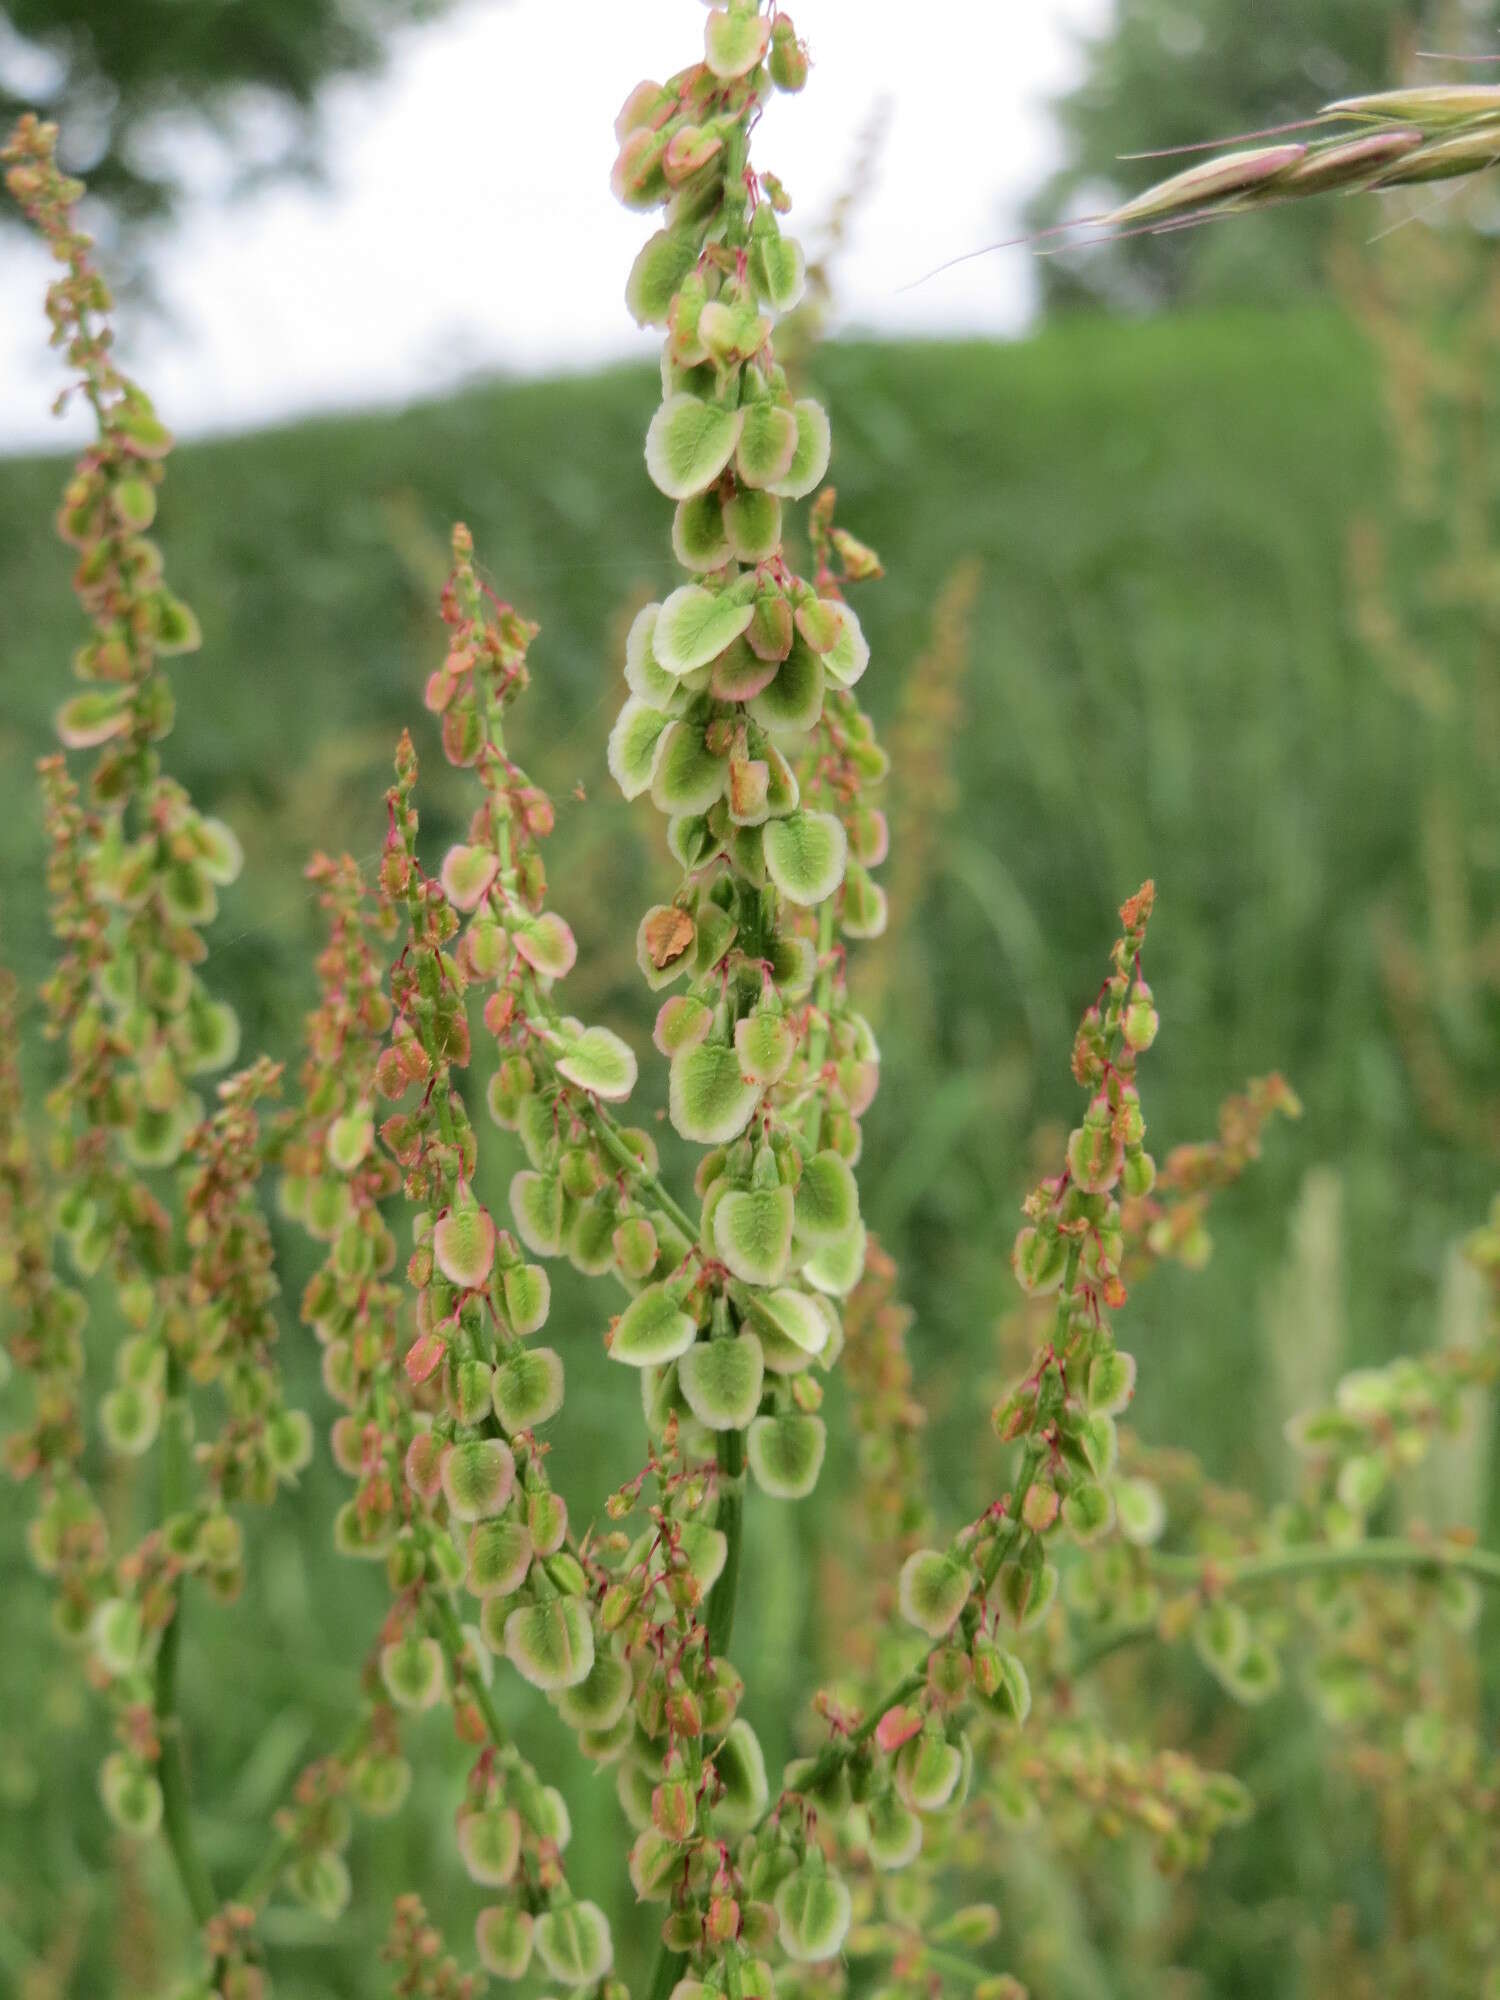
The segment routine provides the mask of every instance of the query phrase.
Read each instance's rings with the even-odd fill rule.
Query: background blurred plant
[[[1493,54],[1500,12],[1486,0],[1264,0],[1252,14],[1226,0],[1117,0],[1105,27],[1084,42],[1085,75],[1053,105],[1064,150],[1063,162],[1027,208],[1028,227],[1041,230],[1113,206],[1153,181],[1159,148],[1192,147],[1284,125],[1305,116],[1309,97],[1349,97],[1405,72],[1416,48],[1464,56]],[[1341,231],[1334,205],[1316,204],[1226,229],[1138,235],[1111,245],[1044,258],[1039,276],[1052,308],[1096,307],[1136,313],[1191,301],[1286,301],[1324,289],[1329,244]]]
[[[0,18],[0,125],[39,105],[61,126],[64,164],[89,176],[90,196],[117,225],[165,221],[183,193],[179,172],[146,142],[164,120],[188,121],[236,154],[252,157],[255,177],[316,166],[316,112],[319,90],[333,78],[378,69],[394,28],[439,15],[447,0],[305,0],[291,8],[269,0],[241,0],[232,8],[187,13],[171,0],[146,0],[123,10],[108,0],[5,0]],[[243,143],[246,124],[254,127],[254,145]]]

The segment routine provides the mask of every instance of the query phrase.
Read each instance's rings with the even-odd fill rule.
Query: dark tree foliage
[[[1491,0],[1436,5],[1429,0],[1117,0],[1111,25],[1086,44],[1083,78],[1053,106],[1063,143],[1063,163],[1032,202],[1026,221],[1035,230],[1105,208],[1174,170],[1171,160],[1125,160],[1122,155],[1209,141],[1294,121],[1332,98],[1383,87],[1413,64],[1416,50],[1500,54],[1500,5]],[[1142,311],[1180,300],[1273,300],[1292,296],[1319,283],[1328,234],[1340,225],[1340,203],[1303,204],[1182,232],[1143,235],[1105,249],[1079,250],[1041,259],[1041,277],[1049,307],[1091,304]],[[1430,78],[1500,74],[1421,63],[1412,71]]]
[[[27,108],[60,122],[67,165],[87,172],[92,195],[121,227],[166,219],[184,191],[173,168],[140,142],[163,116],[186,116],[211,126],[236,150],[235,114],[257,102],[276,107],[276,132],[267,155],[263,119],[257,122],[256,170],[306,169],[315,161],[315,108],[320,90],[332,78],[376,71],[392,30],[445,12],[451,0],[0,0],[0,129]],[[34,79],[44,76],[50,85],[39,100]]]

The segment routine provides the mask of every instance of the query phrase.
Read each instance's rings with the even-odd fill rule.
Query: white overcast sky
[[[276,184],[226,209],[208,194],[193,201],[153,266],[168,317],[128,323],[120,350],[175,429],[188,434],[246,427],[317,409],[396,403],[488,370],[548,374],[656,349],[623,308],[623,278],[651,219],[619,209],[608,191],[614,111],[641,74],[667,75],[699,55],[705,12],[689,0],[471,0],[435,26],[402,35],[378,81],[336,86],[325,102],[326,185]],[[1023,249],[982,257],[905,290],[934,265],[1011,232],[1022,201],[1056,156],[1045,103],[1077,71],[1076,33],[1105,19],[1110,0],[795,0],[794,17],[814,59],[805,93],[775,101],[757,132],[756,159],[780,175],[795,199],[792,227],[813,225],[845,182],[860,131],[882,98],[891,106],[886,143],[838,275],[842,325],[865,332],[1010,334],[1024,326],[1034,297],[1034,259]],[[61,443],[72,430],[47,415],[59,378],[39,308],[48,265],[8,232],[0,240],[0,451]],[[211,187],[220,170],[208,150],[188,140],[197,180]],[[22,54],[0,48],[12,74]]]

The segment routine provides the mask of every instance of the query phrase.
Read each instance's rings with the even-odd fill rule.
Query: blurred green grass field
[[[1160,890],[1149,968],[1164,1023],[1144,1089],[1154,1146],[1211,1133],[1218,1101],[1249,1075],[1280,1067],[1307,1107],[1218,1214],[1209,1270],[1154,1278],[1121,1332],[1142,1363],[1134,1423],[1150,1440],[1192,1445],[1216,1476],[1274,1496],[1289,1477],[1280,1437],[1291,1348],[1315,1374],[1429,1343],[1466,1308],[1449,1249],[1487,1206],[1495,1160],[1429,1124],[1382,976],[1380,938],[1392,925],[1429,950],[1436,827],[1456,828],[1466,896],[1494,895],[1492,748],[1477,729],[1423,717],[1361,649],[1345,583],[1350,526],[1379,503],[1386,462],[1372,361],[1349,323],[1332,314],[1060,327],[1029,343],[825,347],[811,369],[833,418],[840,519],[881,550],[890,574],[858,597],[875,661],[861,691],[881,723],[895,713],[945,575],[971,555],[981,570],[954,762],[960,800],[883,971],[884,1085],[866,1128],[865,1213],[903,1265],[946,1519],[992,1492],[1000,1459],[986,1420],[1017,1198],[1033,1176],[1035,1134],[1074,1110],[1067,1058],[1073,1020],[1100,980],[1116,904],[1149,872]],[[408,723],[425,760],[424,821],[435,856],[465,810],[419,700],[442,636],[433,613],[449,521],[467,519],[494,584],[543,625],[515,749],[558,801],[553,894],[581,937],[575,1005],[646,1046],[652,1010],[632,964],[635,915],[668,875],[654,813],[621,803],[604,774],[604,739],[620,694],[622,610],[673,585],[667,509],[647,487],[638,442],[658,394],[651,370],[479,389],[402,413],[320,421],[177,452],[158,521],[173,583],[201,615],[204,650],[179,666],[173,768],[244,836],[249,864],[209,939],[221,986],[241,1005],[246,1045],[295,1061],[316,924],[299,868],[313,846],[377,853],[391,745]],[[193,1619],[184,1680],[212,1860],[228,1878],[253,1857],[234,1821],[268,1811],[299,1763],[336,1733],[355,1654],[380,1613],[381,1580],[333,1560],[326,1529],[338,1480],[322,1458],[298,1499],[262,1528],[245,1603]],[[19,1559],[20,1504],[9,1502],[1,1552],[7,1612],[0,1725],[0,1992],[59,1933],[78,1945],[77,1993],[136,1992],[153,1948],[88,1800],[99,1746],[84,1695],[50,1650],[44,1592]],[[1380,1883],[1358,1804],[1307,1792],[1307,1733],[1288,1694],[1280,1718],[1239,1726],[1246,1773],[1267,1807],[1194,1890],[1172,1951],[1219,1995],[1292,1991],[1296,1921],[1278,1908],[1349,1902],[1377,1921]],[[59,463],[0,463],[0,952],[32,980],[46,958],[33,778],[78,631],[64,550],[50,538]],[[743,1666],[773,1755],[776,1717],[813,1683],[813,1514],[758,1508],[752,1526]],[[602,1365],[603,1301],[560,1282],[553,1324],[570,1364],[570,1417],[553,1463],[580,1522],[636,1460],[634,1385]],[[377,1900],[414,1883],[456,1927],[477,1902],[448,1856],[451,1754],[437,1725],[421,1737],[426,1768],[401,1831],[356,1844]],[[279,1994],[368,1994],[376,1932],[277,1917]],[[580,1776],[579,1876],[611,1903],[618,1822],[610,1779]],[[1310,1173],[1340,1219],[1312,1326],[1291,1222]],[[1055,1994],[1129,1997],[1159,1990],[1125,1958],[1094,1957],[1081,1937]],[[1458,993],[1436,1030],[1464,1074],[1495,1090],[1493,1030]],[[300,1252],[289,1244],[286,1355],[321,1413],[310,1343],[294,1321]],[[1125,1928],[1161,1920],[1161,1896],[1132,1877]],[[514,1164],[497,1134],[485,1168],[493,1196]]]

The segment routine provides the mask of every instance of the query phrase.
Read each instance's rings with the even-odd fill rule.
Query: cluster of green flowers
[[[180,1826],[186,1785],[173,1708],[182,1588],[192,1574],[222,1599],[238,1592],[244,1570],[236,1501],[266,1502],[305,1465],[312,1443],[307,1418],[285,1407],[273,1354],[276,1281],[254,1188],[260,1172],[258,1100],[277,1085],[276,1066],[260,1062],[222,1085],[209,1113],[195,1082],[232,1062],[239,1037],[233,1011],[202,985],[203,931],[241,864],[237,842],[162,771],[158,747],[174,718],[163,659],[198,645],[197,621],[164,582],[161,552],[148,536],[171,439],[143,393],[112,362],[108,293],[75,217],[83,187],[57,170],[54,128],[25,117],[4,150],[7,186],[63,267],[46,300],[53,333],[98,424],[65,494],[57,531],[78,554],[73,586],[91,627],[73,662],[86,691],[63,704],[56,725],[65,748],[96,752],[84,792],[57,756],[41,765],[57,968],[44,989],[48,1033],[61,1047],[61,1074],[47,1097],[49,1140],[43,1157],[27,1141],[9,1036],[0,1117],[4,1127],[5,1283],[16,1322],[10,1352],[36,1382],[31,1423],[10,1443],[10,1465],[41,1487],[30,1543],[36,1565],[57,1580],[59,1629],[90,1646],[91,1672],[108,1695],[118,1742],[100,1771],[104,1802],[117,1822],[134,1833]],[[87,1436],[81,1397],[88,1285],[110,1296],[120,1331],[112,1352],[114,1383],[96,1413],[106,1446],[127,1461],[160,1444],[160,1518],[133,1547],[115,1547],[108,1518],[80,1472]],[[193,1856],[178,1850],[184,1888],[200,1921],[213,1911],[213,1889]],[[191,1390],[212,1384],[219,1394],[219,1431],[199,1441]],[[60,1251],[78,1282],[56,1275]]]

